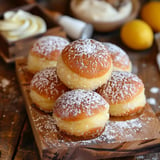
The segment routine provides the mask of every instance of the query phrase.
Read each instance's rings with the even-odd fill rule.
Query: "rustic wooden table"
[[[40,159],[38,151],[30,125],[26,112],[24,102],[17,79],[15,69],[15,64],[6,64],[1,57],[0,60],[0,160],[32,160],[30,159],[36,160]],[[100,33],[94,32],[92,38],[104,42],[112,42],[118,45],[124,49],[128,54],[133,64],[133,72],[137,74],[143,81],[145,85],[146,96],[149,103],[151,103],[151,106],[159,118],[160,104],[160,72],[156,63],[157,46],[154,42],[153,46],[149,49],[144,51],[135,51],[131,50],[124,46],[120,40],[119,35],[119,30],[109,33]],[[160,145],[157,147],[146,150],[140,155],[133,157],[113,158],[116,160],[124,159],[127,160],[151,160],[149,159],[160,160]],[[153,151],[150,153],[148,152]]]

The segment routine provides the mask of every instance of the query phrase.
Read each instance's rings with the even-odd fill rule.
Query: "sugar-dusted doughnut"
[[[72,89],[79,89],[77,88],[83,89],[92,90],[97,88],[106,82],[107,78],[108,80],[111,75],[112,69],[113,68],[112,61],[111,57],[106,48],[102,43],[92,39],[81,39],[72,42],[64,48],[57,62],[57,73],[62,82],[67,86]]]
[[[113,71],[126,71],[131,72],[132,68],[132,64],[129,57],[125,51],[118,46],[114,44],[107,42],[102,43],[107,47],[107,49],[110,53],[112,58],[113,64]]]
[[[112,74],[111,78],[103,85],[97,89],[97,91],[110,105],[110,109],[109,111],[111,116],[126,116],[134,114],[142,110],[146,103],[146,99],[144,91],[144,85],[141,79],[136,75],[129,72],[123,71],[114,71]]]
[[[64,132],[68,135],[77,137],[81,139],[88,139],[93,138],[100,135],[104,129],[109,117],[108,110],[109,112],[109,106],[107,102],[97,93],[93,91],[91,91],[80,89],[75,89],[77,90],[73,90],[66,92],[58,98],[54,106],[53,111],[53,116],[58,127],[60,131]]]
[[[30,50],[28,57],[27,63],[27,67],[30,72],[34,73],[39,71],[48,67],[52,67],[56,66],[57,62],[57,60],[62,51],[65,46],[69,44],[68,40],[64,39],[66,38],[55,36],[45,36],[39,39],[35,42]]]
[[[62,94],[67,91],[68,91],[68,89],[59,79],[56,72],[56,68],[54,67],[50,67],[36,73],[33,77],[30,84],[30,96],[32,100],[33,103],[40,109],[46,112],[52,112],[53,108],[53,106],[57,98]]]

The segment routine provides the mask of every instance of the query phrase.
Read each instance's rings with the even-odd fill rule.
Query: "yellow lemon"
[[[143,6],[141,10],[141,18],[150,25],[155,32],[160,32],[160,1],[151,1],[149,2],[144,5]]]
[[[153,37],[153,32],[150,26],[145,22],[141,20],[137,19],[130,21],[124,24],[121,29],[120,34],[121,39],[124,43],[127,46],[132,49],[137,50],[143,50],[148,48],[152,46],[154,35]]]

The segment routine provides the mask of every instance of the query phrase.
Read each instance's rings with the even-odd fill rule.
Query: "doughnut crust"
[[[126,116],[130,115],[135,114],[140,111],[144,107],[146,103],[146,99],[144,91],[144,85],[141,79],[139,79],[136,75],[129,72],[121,71],[114,71],[112,74],[111,78],[103,85],[97,89],[97,92],[108,102],[110,106],[110,110],[109,111],[111,116]]]
[[[36,73],[33,77],[30,84],[30,96],[32,100],[32,101],[39,109],[44,111],[47,112],[51,112],[53,111],[53,107],[56,100],[60,95],[69,90],[68,89],[63,83],[62,85],[62,83],[59,79],[56,72],[56,68],[54,67],[49,67],[51,68],[47,68],[41,71]]]
[[[62,50],[65,46],[69,44],[69,42],[65,39],[61,37],[55,36],[44,36],[36,41],[33,45],[29,53],[28,58],[27,67],[30,72],[34,73],[39,71],[48,67],[55,67],[57,63],[57,60],[59,56],[60,55]]]
[[[104,44],[111,55],[113,63],[113,71],[126,71],[131,72],[132,70],[132,64],[127,53],[118,46],[114,44],[105,42],[102,44]]]
[[[107,79],[111,76],[112,68],[112,60],[110,55],[105,47],[102,43],[92,39],[87,39],[83,40],[81,39],[73,42],[68,45],[63,49],[62,53],[59,58],[57,64],[57,73],[62,82],[69,88],[74,89],[84,89],[91,90],[95,89],[105,83]]]
[[[108,115],[109,107],[109,106],[107,102],[100,95],[95,92],[81,89],[77,89],[77,90],[68,91],[59,97],[56,102],[53,109],[53,116],[60,131],[64,132],[68,135],[82,138],[83,139],[93,138],[100,135],[104,129],[105,125],[109,118],[109,113]]]

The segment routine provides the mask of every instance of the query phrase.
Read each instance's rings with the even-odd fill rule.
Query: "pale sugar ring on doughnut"
[[[58,58],[65,46],[69,44],[69,41],[62,37],[54,36],[44,36],[36,41],[33,45],[29,53],[28,60],[28,70],[34,73],[48,67],[52,67],[56,66]]]
[[[68,91],[59,97],[56,102],[53,109],[53,116],[59,129],[64,132],[68,135],[80,137],[84,137],[82,138],[85,139],[88,137],[91,137],[100,135],[102,133],[97,133],[100,131],[102,132],[105,126],[105,125],[109,118],[109,106],[107,102],[100,95],[93,91],[89,91],[81,89],[77,89],[77,90]]]
[[[97,89],[97,91],[110,105],[110,111],[109,111],[112,116],[126,116],[137,113],[138,112],[144,107],[146,103],[146,99],[144,91],[144,85],[141,79],[136,75],[129,72],[121,71],[114,71],[112,74],[111,78],[103,85]]]
[[[113,64],[113,70],[116,71],[126,71],[131,72],[132,68],[132,64],[127,53],[118,46],[114,44],[106,42],[102,43],[105,45],[107,49],[110,53],[112,58]]]
[[[81,39],[73,42],[68,45],[64,48],[60,57],[57,63],[57,73],[62,82],[72,89],[76,89],[78,88],[92,90],[105,83],[108,78],[110,77],[112,70],[112,60],[110,55],[105,47],[102,43],[92,39],[87,39],[83,40]]]
[[[33,77],[30,84],[30,96],[32,100],[33,104],[34,102],[38,108],[46,112],[51,112],[53,111],[53,107],[56,100],[60,95],[67,91],[68,91],[68,89],[59,79],[56,72],[56,68],[54,67],[49,67],[51,68],[47,68],[41,71],[36,73]]]

